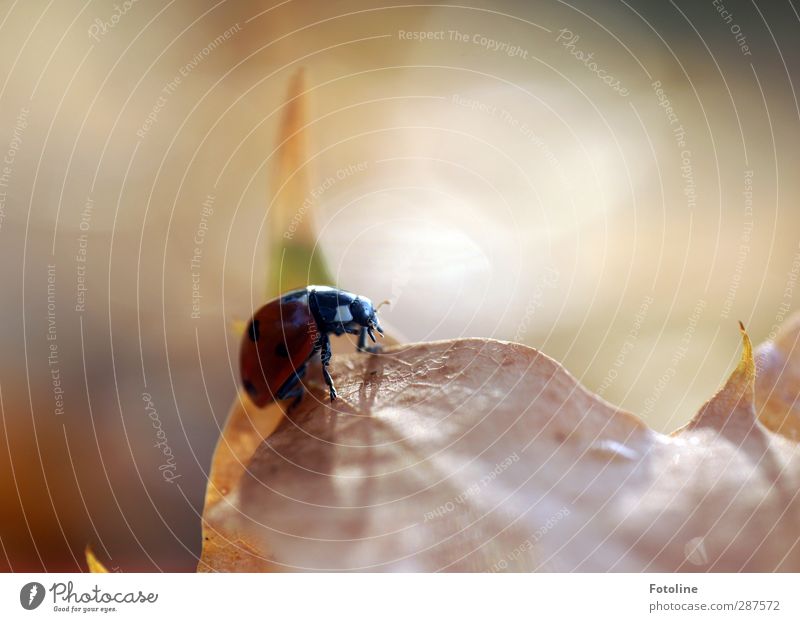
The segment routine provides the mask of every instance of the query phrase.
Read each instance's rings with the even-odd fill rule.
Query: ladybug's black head
[[[357,297],[351,303],[349,308],[354,321],[363,327],[368,329],[371,339],[375,341],[373,330],[377,330],[379,334],[383,335],[383,331],[378,321],[375,308],[369,299],[361,297]]]

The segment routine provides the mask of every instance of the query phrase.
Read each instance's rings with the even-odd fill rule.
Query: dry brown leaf
[[[796,444],[757,423],[753,401],[753,359],[746,334],[742,361],[727,384],[684,429],[670,437],[655,433],[634,416],[615,408],[583,389],[559,364],[531,348],[503,342],[475,339],[396,346],[377,356],[337,356],[333,375],[343,399],[330,406],[321,386],[258,447],[228,494],[206,508],[206,529],[226,544],[203,548],[204,568],[226,571],[261,569],[280,570],[653,570],[800,570],[800,503],[797,498],[800,470]],[[231,551],[246,557],[241,564]]]
[[[758,372],[756,380],[756,408],[761,422],[770,429],[796,441],[800,440],[800,314],[790,318],[778,334],[774,342],[769,341],[760,345],[756,352],[756,365]]]
[[[279,405],[273,404],[261,409],[255,406],[244,391],[240,391],[230,410],[215,451],[210,471],[205,500],[206,512],[232,490],[241,477],[251,456],[267,436],[273,432],[281,420],[283,413]],[[235,567],[245,571],[254,571],[265,570],[258,556],[242,541],[229,541],[212,529],[203,520],[203,557],[198,567],[199,571],[209,571],[204,561],[208,555],[212,555],[219,565],[225,567]]]
[[[91,546],[87,545],[84,551],[88,569],[90,573],[108,573],[108,571],[104,565],[97,558]]]

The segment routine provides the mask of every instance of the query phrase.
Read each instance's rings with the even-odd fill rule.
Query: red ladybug
[[[371,351],[366,345],[367,336],[376,341],[373,330],[384,336],[373,305],[369,299],[338,289],[324,286],[310,286],[292,291],[267,303],[256,312],[248,325],[240,350],[240,369],[243,386],[254,403],[262,407],[273,401],[291,398],[299,401],[304,391],[301,381],[309,361],[316,352],[320,352],[324,379],[329,388],[332,402],[337,395],[328,367],[332,356],[329,335],[359,334],[358,351]]]

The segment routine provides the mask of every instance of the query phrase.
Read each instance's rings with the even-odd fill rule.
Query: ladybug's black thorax
[[[346,332],[353,332],[353,319],[350,307],[356,297],[355,295],[340,289],[318,287],[320,288],[309,288],[308,302],[310,310],[320,333],[333,333],[340,335]]]

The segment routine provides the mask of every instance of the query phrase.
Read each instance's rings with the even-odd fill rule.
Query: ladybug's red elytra
[[[331,402],[336,399],[337,393],[328,369],[331,358],[330,334],[341,335],[346,333],[359,335],[358,351],[370,351],[366,344],[367,335],[375,343],[375,330],[383,337],[383,331],[378,321],[375,308],[369,299],[343,290],[325,286],[309,286],[285,294],[265,304],[254,315],[248,325],[240,348],[240,370],[243,387],[256,406],[263,407],[273,401],[294,398],[299,401],[304,391],[301,381],[309,361],[316,353],[320,352],[324,381],[328,384]]]

